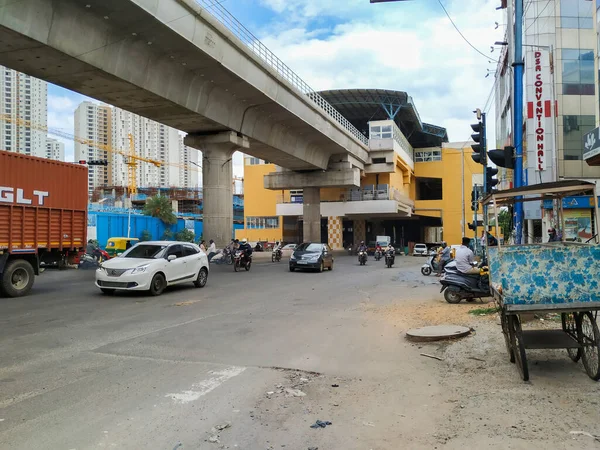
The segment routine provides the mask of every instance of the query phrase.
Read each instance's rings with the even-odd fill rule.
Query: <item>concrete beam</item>
[[[360,187],[360,170],[355,168],[347,170],[337,171],[307,172],[302,173],[289,171],[274,172],[264,176],[264,185],[265,189],[275,190],[292,189],[299,189],[329,187]]]

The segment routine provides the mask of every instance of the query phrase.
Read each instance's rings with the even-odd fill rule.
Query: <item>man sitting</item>
[[[480,269],[476,267],[473,267],[472,263],[474,262],[474,255],[473,251],[469,247],[471,239],[467,237],[462,237],[462,244],[456,251],[455,256],[456,266],[459,272],[470,275],[478,274],[480,273]]]

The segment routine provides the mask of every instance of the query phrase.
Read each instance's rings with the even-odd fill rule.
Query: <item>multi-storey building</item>
[[[3,150],[12,151],[29,155],[41,157],[46,157],[46,133],[42,130],[47,124],[47,84],[43,81],[8,68],[0,66],[0,113],[4,118],[0,123],[0,140]],[[27,126],[26,122],[30,122],[33,126]]]
[[[175,129],[118,108],[113,108],[112,121],[112,134],[111,141],[113,149],[117,150],[126,154],[130,153],[131,135],[135,155],[161,163],[160,167],[144,161],[140,161],[137,166],[137,185],[147,187],[197,187],[198,179],[195,163],[197,162],[197,151],[188,148],[183,145],[183,135]],[[114,153],[112,163],[112,177],[111,182],[113,186],[124,186],[128,185],[127,157]]]
[[[46,151],[45,158],[61,161],[65,161],[65,147],[64,143],[58,140],[50,138],[46,138]]]
[[[92,102],[86,101],[80,104],[76,110],[74,116],[74,127],[75,135],[81,139],[90,142],[82,143],[76,140],[74,151],[76,161],[81,160],[108,160],[110,165],[106,166],[99,165],[95,166],[89,166],[88,173],[88,188],[90,196],[95,188],[109,185],[110,181],[112,177],[111,172],[112,161],[117,158],[110,152],[100,146],[107,146],[111,145],[111,139],[112,111],[109,106],[101,105]]]
[[[473,185],[483,183],[482,166],[472,161],[470,145],[474,142],[448,143],[447,133],[444,128],[422,122],[411,98],[404,92],[380,90],[344,90],[323,92],[320,94],[355,126],[369,137],[369,160],[365,167],[360,186],[353,188],[320,188],[321,239],[335,249],[341,249],[343,245],[354,245],[362,240],[374,241],[378,235],[390,236],[395,245],[405,248],[411,243],[423,242],[432,244],[444,240],[451,244],[459,244],[462,236],[474,236],[467,226],[476,218],[470,207],[470,198]],[[303,189],[275,191],[265,189],[263,179],[265,175],[280,169],[257,158],[246,156],[244,169],[245,217],[245,229],[236,231],[236,237],[252,240],[300,242],[303,235]]]
[[[572,178],[593,180],[600,178],[600,169],[591,167],[584,163],[583,137],[594,128],[598,106],[594,59],[597,52],[597,38],[594,28],[593,13],[595,6],[591,0],[528,0],[525,5],[523,25],[524,83],[524,143],[513,142],[512,112],[514,101],[512,64],[514,43],[512,27],[508,27],[505,43],[496,72],[496,126],[497,146],[501,149],[504,145],[523,146],[525,184],[532,184]],[[525,202],[525,235],[528,241],[544,240],[548,237],[544,230],[557,224],[552,209],[536,202]],[[568,213],[573,216],[582,216],[584,220],[591,221],[590,210],[573,207]],[[512,171],[501,171],[499,178],[504,180],[501,187],[512,187]],[[508,24],[514,23],[512,2],[502,1],[506,7]]]

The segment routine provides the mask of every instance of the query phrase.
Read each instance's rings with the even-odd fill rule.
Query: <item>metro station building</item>
[[[320,188],[321,240],[337,250],[362,241],[374,241],[377,235],[389,235],[397,246],[408,247],[410,243],[432,243],[444,240],[451,244],[458,244],[463,235],[473,236],[467,226],[474,218],[471,203],[472,185],[483,183],[482,166],[472,161],[471,142],[449,143],[446,129],[422,121],[411,97],[405,92],[374,89],[351,89],[319,92],[323,97],[369,139],[369,160],[360,174],[360,187]],[[236,238],[246,238],[250,241],[279,241],[297,243],[302,241],[304,192],[302,188],[290,190],[267,190],[268,181],[264,176],[283,170],[262,159],[246,156],[244,174],[245,214],[244,229],[236,231]]]

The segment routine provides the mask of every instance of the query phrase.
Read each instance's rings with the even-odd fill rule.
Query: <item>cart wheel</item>
[[[585,312],[580,314],[580,320],[578,320],[578,337],[579,335],[583,345],[582,354],[582,362],[589,377],[596,381],[600,380],[600,353],[599,349],[600,341],[600,331],[599,331],[595,316],[590,312]]]
[[[508,325],[508,317],[503,309],[500,313],[501,317],[502,332],[504,336],[505,343],[507,351],[509,355],[509,359],[511,363],[515,363],[515,355],[513,349],[511,345],[510,336]]]
[[[515,357],[516,364],[520,372],[521,378],[525,381],[529,381],[528,363],[527,365],[526,352],[523,343],[523,338],[521,325],[517,315],[510,315],[508,320],[511,344]]]
[[[562,313],[561,315],[562,327],[563,331],[579,340],[579,334],[577,330],[577,322],[579,321],[579,317],[578,313],[574,312],[570,312],[568,313]],[[582,353],[582,348],[567,348],[567,352],[570,358],[574,362],[578,362],[581,357]]]

